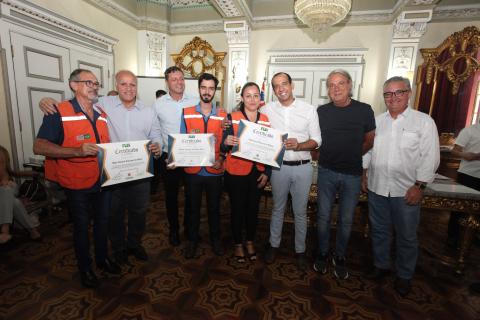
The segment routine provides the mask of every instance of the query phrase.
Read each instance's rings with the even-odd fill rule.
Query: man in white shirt
[[[278,101],[268,103],[259,110],[267,115],[273,128],[288,133],[288,138],[285,142],[286,149],[281,168],[272,170],[271,183],[272,187],[273,205],[270,227],[270,246],[265,255],[265,261],[269,264],[274,262],[277,250],[280,246],[285,208],[289,193],[291,194],[294,214],[295,236],[295,251],[297,255],[297,264],[299,269],[303,271],[306,269],[305,244],[307,225],[307,219],[306,212],[308,199],[312,178],[312,169],[310,151],[318,148],[321,143],[321,137],[319,123],[316,108],[294,97],[293,92],[294,85],[291,78],[287,73],[279,72],[272,77],[272,86]]]
[[[457,175],[457,182],[473,189],[480,191],[480,123],[478,123],[469,127],[462,129],[456,139],[454,147],[452,150],[452,155],[461,159]],[[455,247],[458,245],[457,241],[460,230],[459,221],[461,214],[452,211],[448,229],[448,243]]]
[[[166,84],[168,88],[168,93],[155,101],[155,109],[160,123],[162,139],[162,155],[160,159],[160,171],[164,184],[166,202],[167,216],[169,224],[169,244],[176,247],[180,244],[178,214],[178,193],[180,184],[184,177],[184,172],[183,168],[167,169],[166,164],[168,157],[168,134],[176,134],[180,133],[180,129],[182,114],[182,110],[186,107],[190,107],[198,104],[199,99],[185,93],[185,83],[183,71],[179,68],[175,66],[171,66],[164,72]],[[185,234],[188,235],[186,219],[189,213],[189,201],[185,198],[184,223]],[[186,198],[189,195],[185,194]]]
[[[402,296],[406,296],[410,290],[410,281],[414,275],[418,252],[417,231],[420,215],[421,201],[426,184],[433,181],[440,161],[439,141],[437,129],[433,120],[429,115],[409,108],[408,104],[411,93],[410,80],[400,77],[392,77],[385,82],[383,89],[384,100],[388,111],[376,117],[376,133],[373,147],[364,157],[363,161],[364,175],[362,181],[364,191],[368,190],[369,216],[374,258],[374,268],[367,278],[379,280],[390,272],[390,247],[392,236],[392,226],[395,231],[396,237],[396,274],[395,289]]]

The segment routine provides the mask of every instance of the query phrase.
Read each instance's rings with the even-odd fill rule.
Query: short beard
[[[214,97],[212,94],[211,98],[207,98],[203,96],[201,96],[201,101],[204,103],[208,103],[212,102],[212,101]]]

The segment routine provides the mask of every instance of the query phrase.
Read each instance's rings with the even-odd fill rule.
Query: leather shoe
[[[140,245],[138,247],[132,248],[128,248],[127,250],[128,254],[132,255],[137,259],[143,261],[148,261],[148,256],[144,248]]]
[[[122,251],[117,251],[113,253],[114,260],[116,264],[120,266],[128,263],[128,256],[125,250],[120,250]]]
[[[90,270],[86,272],[80,272],[81,282],[82,285],[87,288],[96,288],[99,286],[99,282],[95,274],[92,270]]]
[[[278,248],[272,247],[270,244],[265,254],[264,259],[267,264],[271,264],[275,261],[276,257],[276,252]]]
[[[395,285],[395,289],[400,296],[405,297],[409,293],[411,288],[410,284],[410,280],[406,279],[398,278],[396,278]]]
[[[220,241],[218,240],[214,240],[212,243],[212,249],[215,255],[219,256],[223,256],[224,254],[224,250],[222,245]]]
[[[102,263],[98,263],[97,266],[100,269],[105,272],[112,274],[119,274],[121,273],[121,269],[120,266],[108,258],[106,258]]]
[[[175,247],[180,245],[179,235],[178,232],[170,232],[169,237],[169,242],[171,246]]]
[[[366,275],[366,278],[371,280],[378,281],[379,281],[386,277],[390,272],[391,271],[387,269],[383,269],[375,267],[374,268],[371,272]]]
[[[302,272],[306,271],[307,267],[307,261],[305,253],[297,253],[296,256],[297,264],[297,268],[298,268],[300,272],[301,270]]]
[[[197,243],[195,242],[190,241],[186,247],[185,250],[184,257],[187,259],[191,259],[195,257],[197,248]]]

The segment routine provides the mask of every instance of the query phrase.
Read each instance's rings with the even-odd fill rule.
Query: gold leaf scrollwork
[[[480,69],[480,63],[476,58],[480,45],[480,32],[478,28],[474,26],[470,26],[459,32],[456,32],[447,38],[441,45],[436,48],[430,49],[420,49],[424,60],[424,66],[426,66],[425,82],[429,85],[434,77],[434,72],[445,72],[449,81],[453,83],[452,90],[452,94],[457,95],[460,85],[464,82],[475,72]],[[449,57],[446,61],[442,62],[437,61],[447,48],[448,48]],[[463,62],[465,66],[463,70],[459,71],[455,71],[455,66]]]

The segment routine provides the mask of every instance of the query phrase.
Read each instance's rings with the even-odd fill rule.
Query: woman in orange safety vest
[[[241,120],[251,121],[264,126],[270,126],[267,116],[259,112],[260,104],[260,91],[258,85],[252,82],[248,82],[243,87],[241,91],[241,100],[238,110],[228,115],[231,125],[224,133],[222,148],[228,152],[226,157],[224,181],[229,194],[231,205],[231,222],[234,241],[235,244],[234,253],[237,262],[241,263],[245,262],[245,253],[242,241],[242,233],[244,224],[246,233],[245,237],[246,241],[246,247],[248,258],[252,261],[256,260],[256,252],[254,244],[254,240],[257,223],[257,218],[261,191],[267,182],[271,168],[259,163],[233,156],[231,153],[231,147],[237,145],[240,139],[237,136],[239,125]]]

